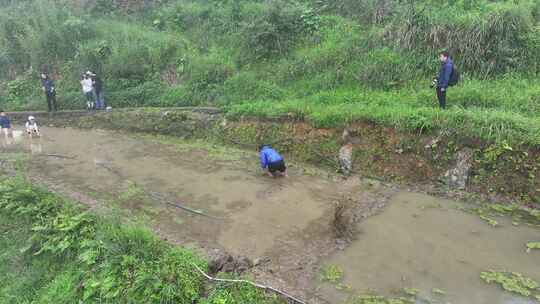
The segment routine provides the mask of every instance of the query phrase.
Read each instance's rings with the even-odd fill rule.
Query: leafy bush
[[[401,85],[413,75],[414,75],[414,70],[410,68],[411,65],[405,57],[400,55],[396,52],[388,48],[383,48],[371,51],[359,62],[352,65],[353,73],[354,77],[359,81],[361,85],[368,86],[374,88],[380,88],[387,89]]]
[[[164,94],[163,94],[159,103],[160,106],[169,106],[173,107],[180,106],[193,106],[197,105],[190,97],[189,93],[186,88],[182,87],[173,87],[166,90]]]
[[[278,0],[272,0],[262,7],[257,17],[245,24],[242,30],[242,35],[244,38],[240,56],[237,61],[242,64],[254,61],[270,59],[276,56],[287,54],[300,38],[302,34],[308,34],[318,29],[319,25],[319,18],[316,13],[309,9],[293,2],[289,2]]]
[[[518,69],[529,69],[528,64],[532,63],[527,56],[527,47],[522,38],[522,33],[531,32],[533,23],[532,5],[535,1],[523,1],[519,3],[502,1],[493,3],[486,1],[478,1],[476,6],[465,7],[461,5],[445,4],[432,4],[433,8],[428,10],[419,5],[411,5],[406,9],[402,10],[402,15],[395,19],[393,26],[388,27],[387,35],[396,47],[432,55],[442,49],[449,49],[460,62],[463,68],[483,76],[503,73]]]
[[[157,80],[143,82],[134,86],[120,87],[123,85],[111,85],[114,89],[107,91],[105,91],[107,104],[116,107],[137,107],[145,105],[148,106],[160,105],[160,97],[164,90],[164,84]],[[131,81],[124,81],[123,83],[131,84]]]
[[[226,80],[223,86],[223,91],[224,101],[227,103],[232,103],[242,101],[267,100],[267,101],[274,100],[281,100],[285,95],[285,91],[275,84],[262,79],[258,79],[258,75],[256,73],[244,72],[236,75]]]
[[[232,64],[224,60],[215,54],[211,54],[208,56],[198,58],[189,64],[189,72],[190,78],[188,85],[191,101],[197,103],[203,103],[215,101],[219,98],[219,88],[224,84],[227,79],[233,75],[234,71]]]
[[[15,79],[7,83],[6,92],[6,97],[8,102],[20,102],[29,96],[35,96],[37,92],[41,92],[38,76],[31,73],[24,73]]]

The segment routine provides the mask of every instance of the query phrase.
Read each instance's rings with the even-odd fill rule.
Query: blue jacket
[[[265,169],[269,164],[278,162],[284,159],[283,158],[277,151],[276,151],[269,146],[264,146],[260,152],[260,158],[261,168]]]
[[[447,62],[442,63],[438,78],[437,87],[440,88],[448,88],[448,84],[453,70],[453,62],[451,58],[448,58]]]
[[[52,93],[54,90],[54,81],[49,78],[42,80],[42,85],[45,89],[45,92],[48,93]]]
[[[6,116],[0,116],[0,128],[11,128],[11,123],[8,117]]]

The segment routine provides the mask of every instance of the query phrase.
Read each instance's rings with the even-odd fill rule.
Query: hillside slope
[[[540,145],[540,83],[538,79],[540,52],[540,0],[512,1],[460,0],[444,2],[427,0],[419,1],[380,0],[344,1],[229,0],[113,1],[4,1],[0,13],[0,62],[7,68],[0,70],[0,100],[2,107],[13,110],[46,108],[39,87],[38,72],[49,71],[57,81],[59,105],[63,109],[83,108],[84,104],[79,82],[79,75],[90,68],[105,76],[106,99],[113,107],[221,105],[234,117],[245,116],[271,118],[286,116],[322,127],[340,127],[356,121],[369,121],[417,132],[443,130],[464,136],[532,145]],[[449,111],[438,111],[435,95],[429,85],[439,66],[437,55],[442,48],[450,51],[462,74],[462,82],[448,93]]]

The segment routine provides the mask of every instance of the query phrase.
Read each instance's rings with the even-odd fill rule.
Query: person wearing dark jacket
[[[3,110],[0,110],[0,134],[4,134],[9,137],[11,133],[11,128],[12,128],[10,119],[9,118]]]
[[[287,177],[287,169],[283,157],[275,150],[269,145],[261,145],[259,148],[261,169],[265,170],[268,169],[267,174],[272,177],[282,176]]]
[[[439,58],[441,62],[441,66],[437,80],[436,92],[439,103],[441,109],[445,109],[446,105],[446,94],[449,86],[449,82],[452,74],[453,68],[453,62],[448,52],[445,51],[441,53]]]
[[[96,109],[100,110],[104,110],[105,109],[105,105],[103,95],[103,84],[102,80],[100,76],[95,74],[92,74],[93,84],[94,88]]]
[[[52,112],[56,111],[56,92],[53,80],[47,75],[47,74],[43,73],[41,75],[42,89],[46,96],[46,98],[48,106],[48,112]]]

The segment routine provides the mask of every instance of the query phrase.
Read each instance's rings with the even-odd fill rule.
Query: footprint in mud
[[[281,183],[277,183],[269,186],[267,189],[259,191],[256,194],[256,198],[261,200],[270,198],[273,194],[285,189],[285,185]]]

